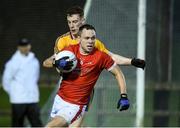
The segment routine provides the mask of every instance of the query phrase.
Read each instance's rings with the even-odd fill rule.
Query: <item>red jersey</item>
[[[95,48],[94,49],[89,55],[84,55],[80,54],[79,47],[80,47],[78,43],[77,45],[73,45],[69,47],[64,49],[64,50],[68,50],[74,53],[78,61],[77,66],[72,72],[63,74],[63,79],[60,88],[58,92],[58,95],[66,101],[71,103],[80,105],[84,105],[88,103],[88,98],[90,95],[99,76],[103,69],[105,69],[109,70],[113,67],[114,63],[110,56],[103,52],[102,52]]]

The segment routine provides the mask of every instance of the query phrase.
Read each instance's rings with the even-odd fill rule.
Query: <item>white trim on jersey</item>
[[[114,63],[111,67],[106,70],[110,71],[117,65],[114,61]]]

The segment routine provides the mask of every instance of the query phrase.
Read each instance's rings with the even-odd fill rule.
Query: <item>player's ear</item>
[[[82,25],[86,24],[85,23],[85,18],[83,16],[82,21]]]

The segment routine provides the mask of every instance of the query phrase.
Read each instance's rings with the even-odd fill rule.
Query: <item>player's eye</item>
[[[90,38],[93,40],[95,40],[96,37],[94,36]]]
[[[74,21],[73,22],[73,23],[77,23],[79,21],[76,20]]]
[[[90,39],[88,38],[90,37],[85,37],[86,40]]]
[[[69,22],[68,20],[68,24],[71,24],[70,20]]]

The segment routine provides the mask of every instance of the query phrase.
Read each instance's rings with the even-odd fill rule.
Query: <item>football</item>
[[[75,69],[77,65],[77,61],[76,57],[74,53],[70,51],[65,50],[63,51],[62,51],[58,53],[55,54],[55,60],[59,60],[60,58],[68,56],[70,58],[66,60],[69,61],[67,60],[72,61],[73,61],[73,65],[71,69],[67,70],[62,69],[64,70],[59,70],[57,67],[56,70],[60,73],[61,72],[66,73],[70,72]]]

